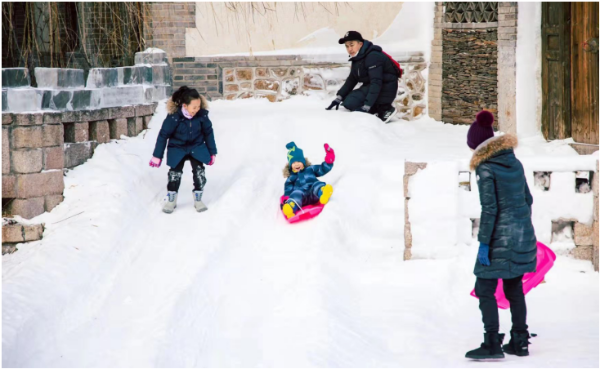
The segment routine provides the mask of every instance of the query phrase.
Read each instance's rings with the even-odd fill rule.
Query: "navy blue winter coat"
[[[210,162],[212,155],[216,155],[217,151],[212,124],[208,116],[208,103],[205,98],[201,95],[201,108],[192,119],[185,118],[181,110],[172,100],[168,100],[167,105],[167,110],[169,114],[164,121],[158,136],[153,156],[162,159],[164,154],[165,148],[168,147],[167,154],[167,165],[172,168],[178,165],[185,156],[190,155],[197,160],[206,164]]]
[[[293,191],[300,190],[304,192],[310,191],[316,183],[321,182],[316,178],[327,174],[333,167],[333,163],[329,164],[324,162],[320,165],[310,165],[310,160],[306,159],[306,168],[296,173],[290,172],[289,165],[284,168],[284,177],[287,177],[284,188],[284,196],[289,196]]]
[[[349,59],[352,62],[351,67],[351,72],[344,84],[337,94],[344,98],[350,93],[359,82],[362,83],[361,89],[366,89],[366,100],[364,105],[373,107],[376,101],[390,103],[395,100],[398,90],[398,80],[399,76],[393,63],[388,56],[382,53],[382,48],[369,41],[365,40],[359,52],[356,56]]]
[[[482,243],[490,245],[490,253],[489,258],[492,265],[484,266],[476,262],[474,272],[477,277],[487,279],[508,279],[517,277],[536,270],[537,258],[536,238],[531,219],[531,208],[533,200],[525,178],[523,167],[519,160],[515,157],[513,149],[518,144],[517,137],[507,134],[491,139],[477,148],[471,160],[471,169],[475,169],[480,196],[480,201],[482,209],[478,239]]]

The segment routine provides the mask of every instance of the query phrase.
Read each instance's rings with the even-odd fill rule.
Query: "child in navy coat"
[[[167,197],[163,208],[164,213],[172,213],[176,206],[178,190],[180,186],[185,161],[189,160],[192,166],[194,186],[193,196],[195,208],[199,213],[208,209],[201,200],[206,180],[204,164],[213,165],[216,159],[217,151],[212,124],[208,116],[208,101],[194,89],[182,85],[172,96],[167,103],[168,115],[164,121],[158,136],[153,156],[150,162],[150,167],[160,167],[165,149],[167,147],[167,165],[171,168],[168,173]]]

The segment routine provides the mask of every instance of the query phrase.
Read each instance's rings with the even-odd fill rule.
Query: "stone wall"
[[[349,63],[319,62],[312,60],[310,56],[294,55],[283,55],[279,56],[239,57],[189,57],[173,59],[173,88],[185,85],[194,88],[213,99],[266,98],[273,102],[282,100],[298,94],[324,93],[328,95],[334,95],[344,82],[349,73]],[[399,83],[398,97],[396,101],[399,118],[410,120],[420,117],[426,110],[425,95],[426,81],[422,72],[427,68],[421,53],[406,53],[401,55],[393,55],[400,63],[405,72]]]
[[[442,118],[442,79],[443,33],[444,9],[443,2],[435,2],[434,23],[434,34],[431,47],[431,60],[429,65],[428,88],[428,112],[430,117],[441,122]]]
[[[82,164],[92,156],[97,145],[124,136],[136,136],[146,128],[155,110],[157,103],[139,105],[64,112],[55,112],[24,114],[2,113],[2,182],[3,216],[17,215],[30,219],[45,212],[50,211],[63,200],[64,183],[63,178],[63,169],[69,169]]]
[[[159,48],[166,51],[170,58],[183,57],[186,55],[185,37],[187,28],[196,29],[196,2],[153,2],[151,3],[145,3],[147,8],[147,22],[144,26],[144,32],[147,46],[152,47]]]
[[[485,28],[481,29],[443,29],[443,59],[442,120],[447,123],[462,124],[471,124],[479,111],[486,109],[493,113],[495,117],[495,122],[498,122],[497,105],[497,28]]]
[[[480,212],[479,194],[475,176],[468,168],[468,160],[430,164],[406,161],[404,179],[405,215],[404,233],[405,241],[404,259],[430,257],[437,255],[430,250],[424,250],[440,243],[439,234],[427,232],[427,223],[444,223],[446,228],[457,230],[443,235],[444,240],[438,251],[446,250],[457,244],[470,244],[477,237]],[[532,219],[538,240],[548,245],[557,241],[563,243],[572,236],[573,247],[559,251],[577,259],[589,260],[598,272],[598,185],[599,175],[598,160],[590,161],[588,157],[574,157],[569,169],[560,164],[555,165],[549,156],[543,161],[547,170],[542,172],[532,170],[530,164],[539,169],[539,157],[531,164],[527,158],[522,159],[526,177],[534,199]],[[423,178],[436,178],[436,191],[429,191],[426,198],[411,195],[410,187],[415,175],[422,172]],[[425,219],[422,214],[418,224],[410,218],[409,209],[433,202],[453,205],[444,208],[444,212],[431,212]],[[593,211],[593,219],[573,219],[573,209],[581,209],[585,213]],[[565,233],[561,232],[565,226],[571,228]],[[567,206],[556,207],[561,203]]]

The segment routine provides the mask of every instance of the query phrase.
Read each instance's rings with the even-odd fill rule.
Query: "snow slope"
[[[477,363],[464,360],[465,352],[481,344],[482,328],[477,301],[468,295],[475,282],[472,270],[477,246],[462,246],[457,256],[448,259],[402,262],[404,201],[402,183],[404,160],[467,159],[471,153],[464,143],[468,127],[446,125],[426,119],[384,125],[377,118],[360,113],[323,110],[329,103],[315,97],[298,97],[276,104],[261,100],[217,101],[211,109],[219,152],[215,166],[208,167],[204,199],[210,211],[198,214],[193,210],[191,167],[186,163],[178,208],[171,216],[160,212],[168,168],[153,169],[147,166],[166,110],[162,102],[149,130],[139,136],[98,146],[94,157],[65,176],[65,201],[52,211],[32,220],[47,223],[43,241],[20,245],[18,252],[3,257],[2,366],[42,367],[196,367],[257,366],[304,367],[472,367],[598,367],[598,275],[589,263],[560,256],[545,283],[527,295],[531,331],[536,333],[529,358],[507,357],[503,363]],[[286,143],[293,140],[315,164],[323,161],[325,141],[337,152],[333,172],[322,178],[334,186],[334,197],[317,219],[293,226],[284,222],[277,202],[283,190]],[[509,312],[501,311],[502,331],[510,330]],[[550,148],[537,143],[527,150],[531,155]],[[573,155],[564,146],[559,156]]]

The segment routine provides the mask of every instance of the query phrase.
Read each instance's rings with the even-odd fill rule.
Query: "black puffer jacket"
[[[514,278],[536,270],[537,258],[536,239],[531,219],[531,207],[533,200],[526,181],[522,164],[514,155],[513,148],[517,146],[518,142],[515,136],[508,134],[492,138],[480,145],[474,153],[471,162],[471,169],[476,171],[482,209],[478,239],[480,242],[490,245],[490,266],[484,266],[476,262],[474,272],[477,277],[488,279],[505,279]]]
[[[388,56],[382,53],[382,47],[373,44],[369,41],[365,40],[359,52],[356,56],[349,59],[352,62],[351,67],[351,73],[342,87],[336,94],[344,98],[350,93],[359,82],[369,86],[365,105],[372,107],[378,99],[392,102],[397,95],[398,83],[398,75],[395,66]]]

